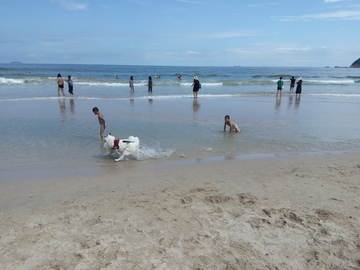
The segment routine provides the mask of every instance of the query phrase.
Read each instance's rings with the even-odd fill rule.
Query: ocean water
[[[99,168],[113,162],[114,157],[105,154],[100,138],[97,118],[92,112],[92,107],[97,106],[106,119],[107,127],[105,134],[110,133],[120,140],[131,135],[139,137],[144,150],[142,154],[127,162],[133,166],[178,160],[216,156],[230,157],[255,154],[294,155],[298,154],[355,151],[360,151],[360,128],[358,122],[360,95],[360,69],[241,67],[175,67],[141,66],[73,65],[0,64],[0,125],[0,176],[9,178],[20,170],[26,172],[41,170],[55,170],[59,173],[84,167]],[[70,98],[65,85],[66,97],[57,97],[56,74],[72,75],[74,83],[74,96]],[[289,76],[301,76],[303,80],[303,93],[299,99],[289,92]],[[241,134],[224,132],[224,117],[227,113],[241,129]],[[199,77],[202,87],[197,101],[193,100],[191,84],[195,75]],[[276,96],[276,82],[281,75],[286,84],[282,96]],[[130,94],[128,81],[131,75],[135,77],[135,94]],[[147,93],[147,80],[150,75],[154,79],[153,94]],[[182,74],[183,81],[176,80]]]

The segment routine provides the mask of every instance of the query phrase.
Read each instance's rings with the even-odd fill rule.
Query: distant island
[[[360,68],[360,58],[358,59],[354,62],[352,64],[350,67],[340,66],[334,66],[334,68]]]
[[[351,68],[360,68],[360,58],[358,59],[354,62],[353,63],[350,67]]]
[[[24,64],[22,62],[18,61],[14,61],[10,62],[10,64]]]

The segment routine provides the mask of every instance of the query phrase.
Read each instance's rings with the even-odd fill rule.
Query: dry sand
[[[156,165],[140,169],[138,163],[131,162],[112,165],[101,176],[81,177],[32,181],[1,182],[0,205],[1,216],[0,229],[0,269],[253,269],[360,269],[360,154],[330,155],[263,159],[251,160],[226,160],[221,162],[205,163],[197,162],[193,165],[160,167]]]

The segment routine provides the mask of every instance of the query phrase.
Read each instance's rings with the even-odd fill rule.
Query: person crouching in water
[[[230,117],[231,116],[227,115],[225,117],[224,129],[224,133],[226,130],[226,126],[227,124],[230,128],[230,129],[229,133],[236,132],[241,132],[240,128],[235,123],[231,121],[230,122]]]
[[[73,82],[70,75],[69,74],[67,79],[64,80],[68,83],[68,88],[69,88],[68,90],[71,95],[73,95]]]

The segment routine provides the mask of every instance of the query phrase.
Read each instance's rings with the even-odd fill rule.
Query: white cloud
[[[201,4],[203,3],[195,1],[187,0],[178,0],[176,1],[181,2],[189,4]]]
[[[82,10],[86,9],[87,8],[89,4],[87,3],[80,3],[64,0],[52,0],[52,2],[55,2],[59,4],[67,9],[71,11]]]
[[[343,11],[332,12],[324,13],[312,14],[297,16],[293,16],[273,17],[273,18],[277,20],[284,21],[288,21],[305,20],[305,21],[312,20],[360,20],[360,11],[345,10]]]
[[[247,7],[254,8],[265,8],[269,6],[279,5],[277,4],[279,3],[255,3],[247,5]]]
[[[258,35],[260,34],[255,31],[249,30],[224,30],[224,31],[205,33],[198,33],[195,35],[189,37],[191,38],[212,39],[232,38],[248,36],[253,36]]]
[[[199,52],[193,51],[188,51],[185,53],[190,54],[201,54]]]
[[[38,54],[27,54],[29,57],[34,58],[40,58]]]

